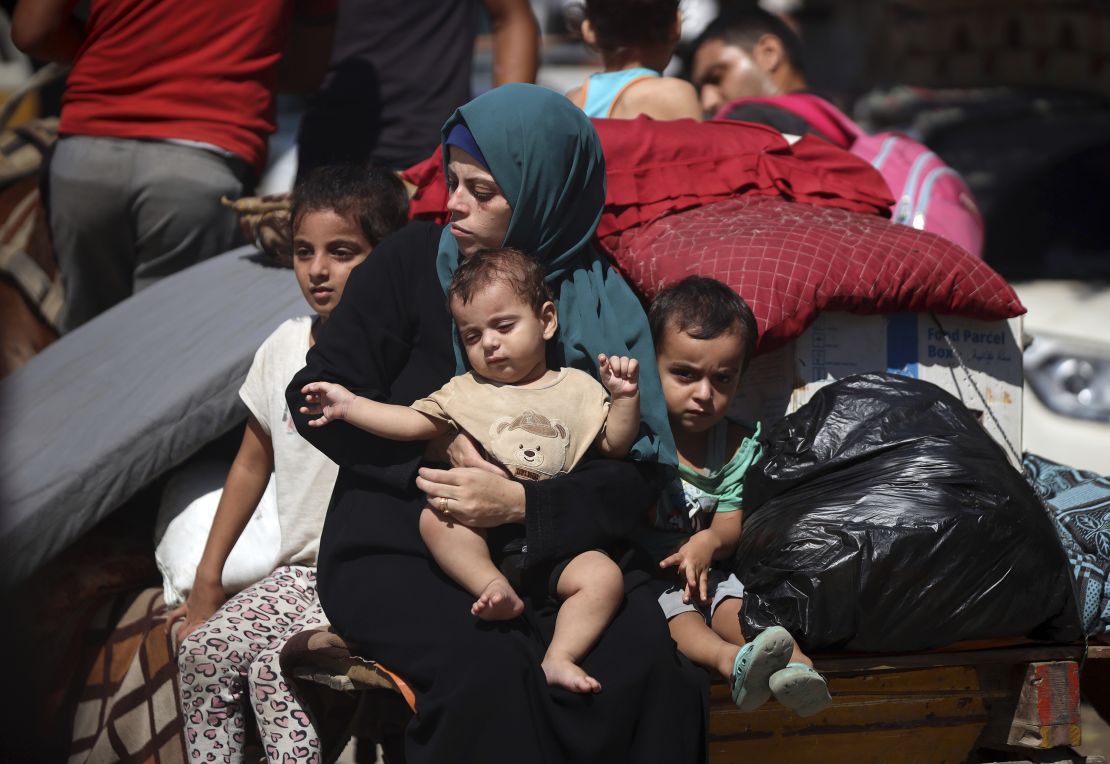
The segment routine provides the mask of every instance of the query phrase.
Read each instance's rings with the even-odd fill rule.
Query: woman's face
[[[493,176],[471,155],[456,146],[450,146],[447,173],[447,182],[449,193],[447,208],[451,212],[450,232],[456,237],[461,256],[467,257],[482,249],[502,246],[508,229],[512,211]]]

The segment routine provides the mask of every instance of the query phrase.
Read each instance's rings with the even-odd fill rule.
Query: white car
[[[1027,345],[1024,355],[1025,386],[1023,416],[1023,449],[1060,463],[1105,475],[1110,474],[1110,284],[1095,282],[1040,280],[1013,284],[1028,312],[1023,321]]]

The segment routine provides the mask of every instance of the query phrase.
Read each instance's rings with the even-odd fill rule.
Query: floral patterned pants
[[[252,707],[267,760],[284,764],[319,762],[321,747],[315,727],[296,695],[281,675],[277,657],[288,638],[301,631],[327,624],[315,591],[316,572],[314,567],[284,566],[231,598],[205,624],[192,632],[182,643],[178,652],[182,708],[189,762],[242,762],[248,702]]]

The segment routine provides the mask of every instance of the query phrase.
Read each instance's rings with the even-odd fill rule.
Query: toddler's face
[[[696,339],[669,323],[656,349],[658,369],[672,430],[676,432],[697,433],[707,430],[723,417],[738,389],[744,348],[741,334],[737,331],[731,331],[707,340]]]
[[[339,302],[351,270],[365,259],[372,249],[357,221],[341,216],[333,210],[309,210],[301,216],[294,233],[293,252],[295,274],[305,298],[322,320],[326,320]]]
[[[451,310],[471,367],[479,374],[488,379],[507,384],[516,384],[534,381],[546,371],[545,343],[556,333],[557,318],[554,304],[548,301],[538,313],[515,293],[509,285],[501,281],[495,281],[475,293],[465,306],[459,299],[452,299]]]

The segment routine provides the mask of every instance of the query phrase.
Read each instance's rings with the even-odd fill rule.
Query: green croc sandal
[[[730,680],[732,700],[741,711],[752,711],[764,704],[772,695],[767,681],[774,674],[787,666],[794,647],[794,642],[789,632],[780,627],[771,627],[743,646],[735,658]]]
[[[775,672],[769,679],[769,689],[780,703],[794,711],[798,716],[805,717],[811,716],[827,708],[832,702],[826,681],[815,669],[802,663],[792,662],[782,669]]]

